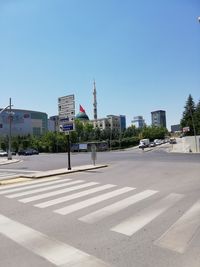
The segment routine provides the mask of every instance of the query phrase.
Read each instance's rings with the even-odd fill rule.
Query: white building
[[[136,128],[143,128],[145,125],[145,119],[144,121],[143,116],[135,116],[133,119],[132,124],[135,125]]]
[[[114,115],[107,115],[107,117],[106,118],[102,118],[95,120],[91,120],[89,121],[93,124],[94,128],[98,128],[102,130],[108,129],[115,130],[124,130],[124,124],[125,126],[124,120],[125,122],[125,116],[119,115],[120,116]]]

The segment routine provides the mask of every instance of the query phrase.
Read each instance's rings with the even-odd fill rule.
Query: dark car
[[[29,149],[31,150],[33,155],[38,155],[39,153],[40,152],[36,149]]]
[[[25,156],[30,155],[38,155],[39,154],[38,150],[32,148],[28,148],[26,149],[21,149],[18,151],[18,155],[27,155]]]

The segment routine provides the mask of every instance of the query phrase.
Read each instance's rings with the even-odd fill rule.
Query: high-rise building
[[[120,125],[121,131],[124,131],[126,128],[126,116],[124,115],[119,115],[120,117]]]
[[[134,124],[136,128],[143,128],[145,126],[145,122],[143,118],[143,116],[135,116],[133,119],[132,124],[133,122],[133,126]]]
[[[161,127],[162,126],[166,128],[166,112],[163,110],[159,110],[151,112],[151,115],[152,125],[155,126]]]

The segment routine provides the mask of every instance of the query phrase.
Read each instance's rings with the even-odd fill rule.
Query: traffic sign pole
[[[67,145],[68,159],[68,170],[71,170],[71,165],[70,152],[70,143],[69,132],[66,132],[67,136]]]
[[[65,132],[65,133],[67,136],[67,143],[68,161],[68,170],[71,170],[70,150],[70,141],[69,134],[70,132],[75,130],[75,126],[74,122],[75,116],[75,99],[74,95],[66,95],[68,96],[59,97],[58,100],[59,119],[60,127],[60,131]]]

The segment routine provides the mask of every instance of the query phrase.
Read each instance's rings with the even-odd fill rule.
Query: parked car
[[[140,141],[139,148],[143,149],[147,147],[145,143],[141,142]]]
[[[8,153],[5,151],[1,149],[0,150],[0,157],[3,157],[6,156],[4,157],[8,156]]]
[[[153,142],[150,142],[150,147],[155,147],[157,145]]]
[[[172,144],[176,144],[177,143],[175,138],[170,138],[169,143]]]
[[[155,139],[154,142],[156,146],[159,145],[163,144],[162,143],[160,139]]]
[[[30,155],[38,155],[39,154],[38,150],[32,148],[28,148],[26,149],[21,149],[18,151],[18,155],[27,155],[25,156]]]
[[[40,152],[36,149],[29,149],[31,150],[33,155],[38,155],[39,153]]]

